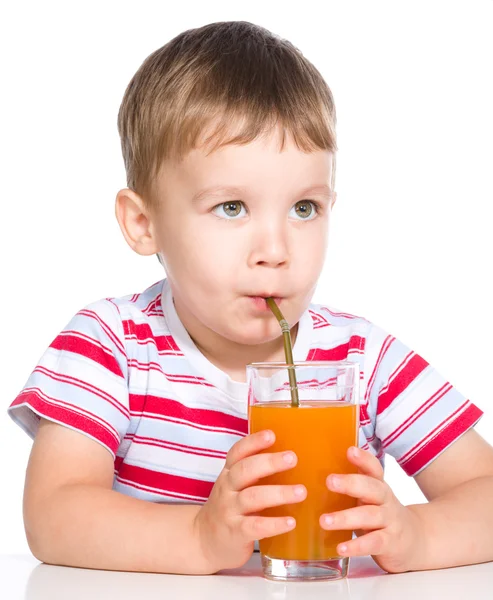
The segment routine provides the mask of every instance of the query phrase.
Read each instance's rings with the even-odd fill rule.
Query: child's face
[[[275,296],[281,309],[291,326],[297,323],[310,301],[323,265],[328,238],[330,209],[336,199],[330,190],[332,167],[332,154],[325,151],[303,153],[288,137],[283,153],[279,152],[277,133],[243,146],[228,145],[208,155],[201,149],[194,149],[178,164],[163,169],[157,182],[159,207],[152,217],[153,235],[166,269],[178,312],[186,324],[206,328],[233,342],[250,345],[265,343],[281,336],[279,325],[260,297]]]

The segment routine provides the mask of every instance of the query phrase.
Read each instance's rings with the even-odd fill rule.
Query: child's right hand
[[[306,488],[302,485],[255,485],[261,478],[295,467],[298,457],[292,452],[258,453],[274,444],[275,436],[272,431],[262,431],[247,436],[232,446],[227,456],[225,465],[218,477],[208,499],[197,514],[194,522],[199,543],[211,573],[222,569],[242,566],[252,554],[255,540],[288,532],[297,525],[292,517],[270,517],[256,516],[265,508],[300,502],[306,498]]]

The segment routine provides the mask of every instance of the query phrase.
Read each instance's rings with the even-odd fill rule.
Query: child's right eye
[[[237,217],[242,217],[246,215],[246,211],[244,204],[240,201],[229,201],[216,206],[212,211],[212,213],[219,217],[227,220],[231,220]],[[245,211],[243,214],[242,210]]]

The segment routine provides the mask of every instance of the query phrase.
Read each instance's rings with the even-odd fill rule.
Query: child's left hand
[[[384,479],[383,469],[378,459],[369,452],[351,446],[347,452],[348,460],[359,468],[359,474],[330,474],[327,479],[327,485],[330,491],[348,495],[358,499],[358,507],[322,515],[319,520],[322,528],[328,530],[354,530],[359,537],[338,545],[337,550],[339,555],[345,557],[372,555],[379,566],[389,572],[395,573],[412,570],[413,555],[422,550],[423,540],[422,529],[417,515],[409,508],[400,503]],[[327,518],[333,519],[330,524]]]

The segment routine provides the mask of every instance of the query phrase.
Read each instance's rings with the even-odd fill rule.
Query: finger
[[[320,524],[323,529],[330,530],[345,530],[349,531],[382,529],[388,525],[388,515],[384,507],[375,505],[365,505],[328,514],[323,514],[320,518]]]
[[[229,470],[227,475],[230,488],[236,491],[240,491],[255,484],[259,479],[294,467],[297,463],[297,456],[293,452],[287,451],[288,452],[266,453],[249,456],[235,463]]]
[[[227,455],[225,464],[225,468],[229,469],[230,468],[239,461],[247,457],[255,454],[271,446],[275,440],[275,435],[273,431],[269,430],[264,430],[246,436],[232,446]]]
[[[350,461],[359,468],[360,472],[366,475],[373,477],[382,481],[384,480],[384,473],[383,468],[379,460],[374,455],[367,451],[358,448],[353,446],[348,449],[347,456]]]
[[[356,498],[360,499],[365,504],[384,504],[389,497],[389,489],[388,484],[372,477],[360,474],[330,474],[327,479],[327,485],[329,490]]]
[[[249,514],[261,511],[267,508],[277,506],[296,503],[304,500],[308,494],[305,485],[267,485],[265,486],[259,485],[246,488],[237,495],[238,511],[241,514]]]
[[[375,556],[389,552],[390,548],[390,537],[384,530],[380,529],[381,530],[373,531],[355,539],[349,540],[337,546],[337,553],[341,556],[348,557],[373,555]]]
[[[246,516],[242,518],[241,529],[243,536],[249,541],[254,541],[288,532],[296,527],[296,522],[294,518],[290,517],[272,517],[250,516]]]

